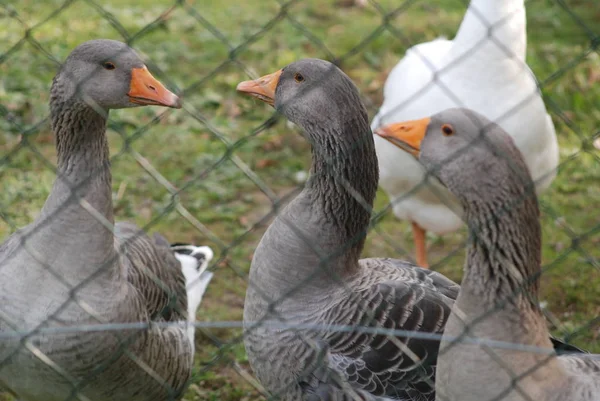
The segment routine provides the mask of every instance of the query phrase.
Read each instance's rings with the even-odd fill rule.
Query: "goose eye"
[[[449,136],[454,134],[454,130],[452,126],[448,124],[444,124],[441,128],[442,132],[445,136]]]
[[[105,62],[103,65],[103,67],[107,70],[113,70],[117,67],[111,62]]]
[[[297,72],[294,76],[295,81],[299,83],[304,81],[304,78],[302,74],[298,73]]]

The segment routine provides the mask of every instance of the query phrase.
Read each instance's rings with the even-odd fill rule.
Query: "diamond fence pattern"
[[[349,74],[365,93],[379,92],[387,71],[383,71],[382,58],[399,59],[403,53],[390,53],[384,42],[393,41],[403,49],[420,42],[409,29],[419,25],[410,20],[413,13],[427,19],[444,18],[442,11],[446,5],[466,7],[467,1],[446,2],[435,7],[420,1],[346,1],[317,3],[299,0],[254,2],[236,7],[181,0],[147,7],[143,25],[132,29],[126,14],[127,2],[106,4],[91,0],[66,0],[33,21],[28,20],[32,4],[0,3],[0,16],[6,23],[5,42],[0,48],[0,71],[4,76],[0,90],[1,135],[0,180],[6,181],[0,211],[6,236],[31,220],[23,220],[35,215],[45,196],[34,180],[28,185],[15,184],[10,175],[30,162],[39,174],[49,177],[57,173],[49,132],[49,116],[35,98],[27,100],[6,95],[19,92],[14,66],[33,54],[42,74],[57,70],[70,50],[83,40],[45,40],[54,28],[67,38],[80,28],[57,25],[59,19],[83,9],[91,14],[89,24],[108,23],[112,29],[111,37],[127,42],[133,49],[153,49],[145,60],[152,71],[184,98],[182,111],[157,109],[136,111],[139,121],[132,122],[125,114],[112,113],[108,125],[111,137],[121,145],[110,152],[113,175],[123,166],[137,178],[142,170],[145,176],[132,185],[123,180],[113,197],[116,213],[136,220],[146,232],[168,228],[168,239],[210,244],[216,255],[208,268],[216,274],[198,313],[197,360],[186,399],[273,399],[252,375],[241,346],[243,339],[241,313],[244,285],[261,286],[247,281],[252,250],[273,217],[301,191],[306,176],[300,168],[308,165],[297,156],[309,150],[301,141],[280,136],[281,131],[297,130],[274,113],[265,120],[265,112],[254,114],[234,95],[235,82],[257,77],[306,56],[329,59]],[[576,27],[564,34],[580,37],[582,46],[562,55],[560,66],[538,81],[548,110],[557,124],[557,134],[568,136],[569,152],[562,153],[559,174],[570,173],[587,183],[600,176],[598,111],[589,109],[591,123],[578,124],[577,117],[587,106],[585,96],[595,96],[593,84],[600,80],[597,62],[600,33],[581,12],[592,8],[584,2],[555,1],[527,1],[527,7],[553,10],[530,19],[537,22],[556,19],[559,33],[563,24]],[[576,262],[587,267],[578,269],[575,274],[590,274],[590,285],[600,284],[598,254],[600,223],[592,205],[600,193],[591,186],[573,205],[576,213],[591,208],[585,226],[572,226],[570,216],[545,196],[540,201],[544,221],[552,221],[557,233],[550,259],[545,253],[543,273],[567,275],[563,265]],[[78,304],[99,322],[89,326],[39,327],[29,332],[13,326],[14,331],[0,332],[0,341],[18,338],[23,348],[58,372],[74,389],[69,399],[89,399],[78,391],[108,366],[104,365],[77,378],[45,355],[31,338],[35,335],[72,334],[91,331],[111,331],[125,344],[164,322],[115,323],[103,321],[101,314],[83,302]],[[406,225],[394,219],[390,203],[375,204],[369,235],[380,243],[367,242],[367,254],[405,259],[413,256],[398,227]],[[592,304],[569,325],[561,321],[573,311],[556,314],[544,307],[548,322],[566,340],[595,341],[599,325],[596,292],[555,303],[569,307],[583,298]],[[467,236],[457,235],[439,249],[433,268],[459,280]],[[358,25],[351,45],[331,46],[327,34],[341,28],[348,36],[354,30],[334,25],[327,31],[328,18],[334,13],[369,16]],[[210,67],[184,78],[185,85],[174,84],[168,74],[178,65],[188,73],[195,71],[183,65],[203,57],[211,57]],[[163,32],[171,39],[178,35],[185,62],[170,57],[178,53],[159,52]],[[124,346],[117,359],[124,354],[159,383],[165,381]],[[436,339],[440,336],[396,330],[376,329],[380,335]],[[70,288],[74,302],[92,276],[76,285],[57,274],[54,278]],[[236,24],[247,10],[255,8],[257,22],[240,24],[233,30],[227,14]],[[329,331],[374,333],[374,327],[328,327]],[[323,329],[285,323],[261,322],[300,332]],[[372,114],[381,102],[374,96],[362,97]],[[566,193],[582,189],[566,179],[559,184]],[[86,207],[110,230],[113,226],[92,207]],[[185,32],[197,43],[211,42],[210,48],[193,48]],[[588,86],[560,86],[561,81],[579,83],[583,75]],[[27,249],[38,262],[52,271],[35,249]],[[529,24],[529,42],[538,40],[535,24]],[[567,103],[562,100],[568,90],[582,93]],[[185,160],[174,158],[177,167],[169,166],[171,156],[181,150]],[[290,160],[294,167],[287,172],[277,166]],[[501,344],[481,344],[494,356],[492,347],[508,347]],[[200,149],[190,141],[208,142],[200,148],[207,154],[194,154]],[[177,130],[193,132],[177,142]],[[366,77],[377,86],[365,87],[360,77]],[[42,81],[38,90],[46,93],[50,82]],[[228,86],[232,97],[216,93]],[[239,286],[232,302],[227,293]],[[459,341],[477,343],[477,338],[464,338]],[[516,390],[522,377],[513,375]],[[552,49],[539,51],[551,58]],[[236,222],[229,226],[218,223],[222,220]],[[440,79],[431,82],[445,90]],[[172,136],[158,134],[168,129]],[[219,392],[224,385],[234,389]],[[131,204],[124,199],[133,193]],[[153,186],[152,194],[142,193]],[[20,190],[9,190],[14,183]],[[188,161],[190,168],[178,164]]]

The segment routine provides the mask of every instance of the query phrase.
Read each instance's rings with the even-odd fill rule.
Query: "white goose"
[[[439,39],[412,47],[390,73],[384,87],[384,102],[371,124],[374,130],[383,125],[401,121],[422,118],[452,107],[467,107],[496,122],[511,135],[522,154],[535,181],[538,193],[548,187],[554,178],[559,156],[554,126],[539,93],[534,75],[525,63],[526,29],[524,0],[472,0],[454,40]],[[394,214],[400,219],[412,221],[417,264],[428,267],[425,249],[425,232],[430,231],[439,234],[455,231],[462,226],[462,210],[455,197],[432,177],[422,186],[425,176],[423,167],[407,153],[379,137],[374,136],[380,171],[380,184],[392,201]]]

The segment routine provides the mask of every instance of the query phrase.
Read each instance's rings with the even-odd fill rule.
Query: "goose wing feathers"
[[[21,246],[20,242],[21,234],[22,230],[19,230],[12,235],[2,244],[0,244],[0,266],[7,261],[9,257],[13,256],[17,253],[15,251]]]
[[[441,334],[454,299],[458,293],[459,286],[438,273],[391,259],[365,259],[360,262],[368,274],[354,282],[354,295],[343,299],[331,313],[338,313],[337,324],[369,328],[377,330],[332,332],[325,338],[329,352],[328,362],[353,388],[380,397],[391,397],[395,399],[427,400],[433,398],[433,375],[439,344],[438,339],[416,338],[410,335],[389,335],[389,330],[410,331],[426,334]],[[373,282],[378,276],[386,279]],[[388,329],[388,334],[380,332]]]
[[[115,235],[117,239],[117,245],[123,261],[123,273],[130,284],[139,291],[140,297],[151,320],[182,321],[187,320],[187,298],[185,277],[182,272],[181,265],[170,248],[168,241],[156,233],[153,239],[147,236],[140,228],[130,223],[116,223],[115,228]]]
[[[593,401],[598,400],[598,394],[600,394],[600,355],[596,355],[587,353],[580,354],[563,355],[558,357],[564,372],[569,376],[569,385],[563,386],[562,390],[557,398],[548,398],[551,399],[566,399],[586,401]],[[556,389],[550,386],[549,391],[555,391],[552,395],[556,395]]]
[[[587,376],[594,379],[597,384],[598,391],[600,391],[600,354],[595,354],[583,353],[585,354],[567,355],[558,356],[566,370],[576,376]]]

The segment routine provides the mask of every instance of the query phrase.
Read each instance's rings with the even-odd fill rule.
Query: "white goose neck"
[[[526,21],[524,0],[472,0],[454,40],[455,46],[467,49],[478,49],[485,46],[484,50],[488,55],[496,53],[501,57],[517,58],[524,61],[526,49]]]

